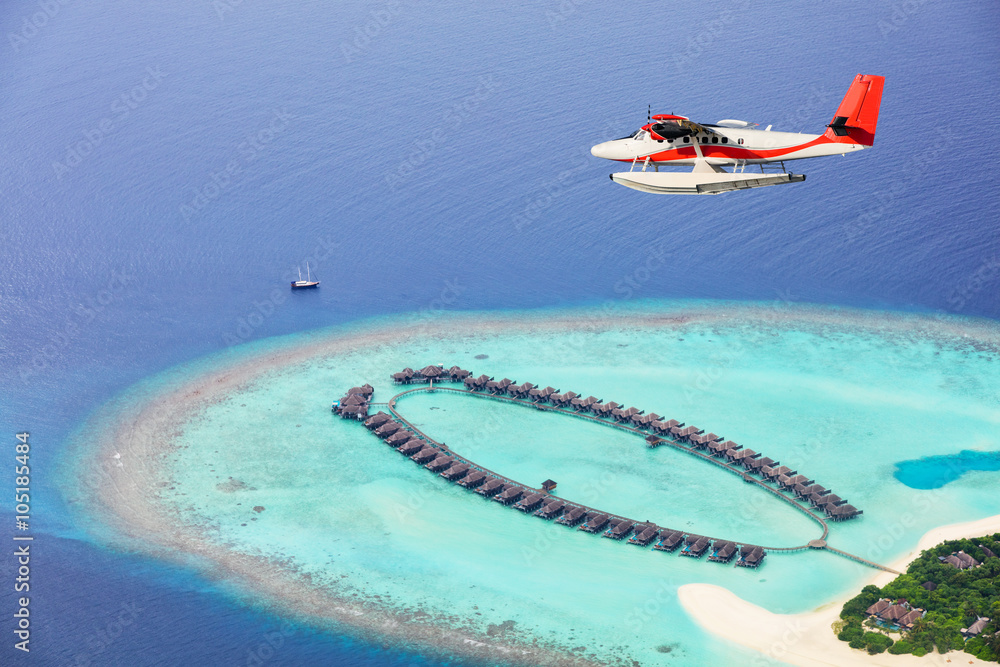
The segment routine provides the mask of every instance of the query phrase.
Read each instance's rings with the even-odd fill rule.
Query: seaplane
[[[630,164],[630,171],[610,174],[610,180],[633,189],[654,194],[710,194],[805,181],[805,175],[787,172],[785,165],[787,161],[834,155],[844,155],[873,146],[884,82],[884,76],[857,74],[823,135],[773,131],[771,124],[761,131],[756,124],[728,118],[713,124],[697,123],[684,116],[669,114],[648,114],[648,123],[630,136],[596,145],[591,150],[593,156]],[[661,172],[660,167],[693,166],[690,172]]]

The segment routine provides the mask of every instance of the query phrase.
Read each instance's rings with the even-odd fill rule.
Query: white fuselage
[[[642,130],[631,137],[605,142],[594,146],[591,151],[594,156],[618,161],[643,162],[649,157],[649,165],[692,165],[701,160],[710,165],[758,164],[842,154],[867,148],[860,144],[834,141],[826,134],[810,134],[723,127],[711,127],[711,132],[681,138],[657,140],[652,138],[648,131]]]

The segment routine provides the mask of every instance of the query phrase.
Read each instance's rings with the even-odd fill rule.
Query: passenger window
[[[740,138],[739,140],[738,138],[738,143],[741,145],[745,144],[744,143],[744,139]]]
[[[712,138],[712,143],[717,143],[719,142],[719,138],[714,136]]]
[[[728,142],[728,137],[723,137],[721,141],[723,144],[727,144]]]
[[[684,143],[690,143],[690,137],[684,137]]]

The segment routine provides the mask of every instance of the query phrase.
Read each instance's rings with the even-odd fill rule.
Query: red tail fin
[[[840,143],[855,143],[867,146],[873,146],[884,82],[884,76],[857,74],[830,124],[826,133],[833,140]]]

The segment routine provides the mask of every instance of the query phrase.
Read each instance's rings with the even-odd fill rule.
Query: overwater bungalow
[[[534,511],[540,507],[546,498],[546,494],[540,493],[532,493],[522,499],[515,504],[515,508],[525,513],[529,513]]]
[[[414,370],[410,368],[406,368],[402,371],[392,374],[392,379],[395,384],[408,384],[412,382],[415,374]]]
[[[440,379],[445,373],[443,367],[432,365],[423,368],[416,372],[414,376],[414,381],[419,382],[427,382]]]
[[[528,397],[532,400],[537,403],[545,402],[558,393],[558,390],[550,386],[548,386],[543,389],[536,388],[529,391]]]
[[[659,533],[658,527],[654,524],[641,524],[634,527],[634,535],[627,541],[630,544],[646,547],[656,538]]]
[[[480,391],[484,389],[488,382],[492,380],[492,378],[484,374],[477,377],[468,377],[463,380],[463,384],[467,390],[474,391]]]
[[[456,481],[466,476],[470,469],[470,465],[462,463],[452,466],[440,474],[441,476],[451,481]]]
[[[724,441],[716,441],[708,443],[708,450],[711,455],[719,457],[725,457],[726,452],[731,449],[735,451],[742,449],[742,446],[730,440]]]
[[[605,514],[597,514],[586,521],[579,529],[589,533],[595,533],[604,529],[605,526],[610,522],[610,518]]]
[[[793,489],[797,498],[809,500],[813,494],[825,495],[830,493],[830,491],[821,485],[817,484],[806,485],[804,484],[797,484]]]
[[[347,391],[348,395],[356,394],[365,397],[366,399],[371,397],[374,391],[374,389],[370,384],[366,384],[358,387],[353,387]]]
[[[379,438],[386,439],[402,429],[404,427],[398,422],[394,421],[390,421],[375,430],[374,432]]]
[[[486,481],[487,475],[481,471],[477,470],[469,473],[463,478],[457,482],[459,485],[470,489],[475,488],[481,485]]]
[[[684,535],[680,531],[666,529],[660,532],[658,543],[654,547],[655,550],[671,552],[675,550],[682,544]]]
[[[463,369],[456,365],[451,367],[448,371],[448,375],[451,381],[456,382],[463,382],[466,378],[471,376],[471,372],[467,370]]]
[[[737,554],[737,547],[734,542],[722,540],[718,540],[714,543],[712,552],[709,556],[709,561],[727,563]]]
[[[704,555],[711,545],[711,541],[706,537],[694,535],[689,535],[685,540],[685,546],[681,551],[681,555],[699,558]]]
[[[524,494],[524,488],[519,486],[512,485],[504,489],[502,493],[498,494],[494,499],[504,505],[509,505],[519,500]]]
[[[434,447],[428,445],[423,447],[422,449],[410,456],[410,459],[421,465],[429,462],[435,458],[440,454],[440,450]]]
[[[634,407],[624,409],[620,408],[612,411],[612,416],[618,423],[630,423],[635,416],[641,415],[642,411]]]
[[[424,466],[433,472],[440,472],[450,467],[454,462],[454,457],[446,454],[439,454],[438,456]]]
[[[653,448],[665,443],[663,439],[658,437],[654,435],[648,435],[645,439],[648,447]]]
[[[378,428],[392,420],[392,416],[382,411],[380,411],[370,417],[364,422],[364,426],[369,430],[373,430]]]
[[[511,385],[507,390],[509,395],[515,398],[521,398],[519,399],[527,398],[532,390],[537,386],[529,382],[526,382],[520,385]]]
[[[635,523],[626,519],[612,521],[608,529],[602,536],[616,540],[622,540],[632,532]]]
[[[655,413],[651,413],[647,414],[641,414],[631,417],[632,424],[640,428],[650,429],[652,424],[660,420],[661,416]]]
[[[848,502],[835,494],[829,493],[830,494],[821,495],[814,499],[810,499],[814,506],[821,509],[843,505]]]
[[[675,434],[678,439],[685,440],[690,440],[691,436],[702,433],[704,431],[695,426],[687,426],[677,430]]]
[[[770,471],[762,471],[764,477],[769,481],[775,482],[783,475],[789,477],[798,473],[797,471],[791,470],[788,466],[780,465],[772,468]]]
[[[550,402],[559,407],[570,407],[575,399],[579,397],[579,394],[571,391],[560,394],[555,394],[550,397]]]
[[[556,523],[567,526],[574,526],[587,519],[588,518],[588,514],[587,510],[581,507],[575,506],[574,507],[567,509],[563,516],[558,519]]]
[[[361,405],[368,402],[364,396],[357,394],[347,394],[338,401],[340,407]]]
[[[386,439],[386,443],[393,447],[399,447],[409,441],[413,436],[409,431],[401,430],[395,433]]]
[[[689,437],[690,442],[698,449],[703,449],[708,448],[713,444],[718,443],[724,439],[714,433],[708,433],[706,434],[696,434]]]
[[[674,419],[666,420],[661,420],[651,423],[650,428],[655,432],[661,435],[671,435],[671,429],[675,428],[679,428],[684,425]]]
[[[621,407],[618,403],[611,401],[599,404],[592,405],[591,412],[595,415],[601,417],[609,417],[612,415],[613,411]]]
[[[489,497],[501,492],[505,488],[506,484],[499,479],[493,478],[485,482],[481,487],[476,490],[476,493],[485,497]]]
[[[740,555],[735,566],[746,567],[756,569],[761,565],[766,554],[762,547],[753,545],[743,545],[740,550]]]
[[[798,484],[805,484],[807,485],[815,483],[815,480],[808,479],[806,476],[799,474],[789,476],[779,476],[778,483],[784,490],[793,489]]]
[[[423,441],[418,438],[412,438],[404,444],[399,447],[398,451],[405,456],[409,456],[421,450],[425,445],[424,441]]]
[[[761,455],[749,448],[745,448],[737,450],[727,450],[726,455],[726,460],[733,464],[746,467],[746,462],[750,459],[755,458],[759,458]]]
[[[359,420],[364,420],[368,415],[369,407],[368,403],[357,405],[350,405],[341,407],[339,414],[342,418],[346,419],[351,418]]]
[[[818,507],[823,504],[823,499],[831,494],[830,490],[826,490],[822,492],[815,492],[809,495],[808,500],[813,507]]]
[[[505,395],[510,387],[514,384],[514,381],[504,377],[502,380],[498,381],[492,380],[487,382],[485,386],[486,391],[495,395]]]
[[[585,399],[577,398],[571,399],[570,406],[580,412],[590,412],[592,407],[600,403],[600,399],[593,396],[589,396]]]
[[[863,513],[862,511],[849,504],[845,504],[838,506],[833,506],[827,505],[825,509],[827,516],[834,521],[842,521],[852,519]]]
[[[764,467],[772,468],[777,462],[769,457],[757,455],[759,457],[754,457],[744,460],[744,467],[749,471],[753,473],[760,473]]]
[[[543,518],[550,519],[555,517],[562,513],[566,506],[565,502],[558,499],[550,500],[544,504],[542,508],[537,511],[536,515]]]

